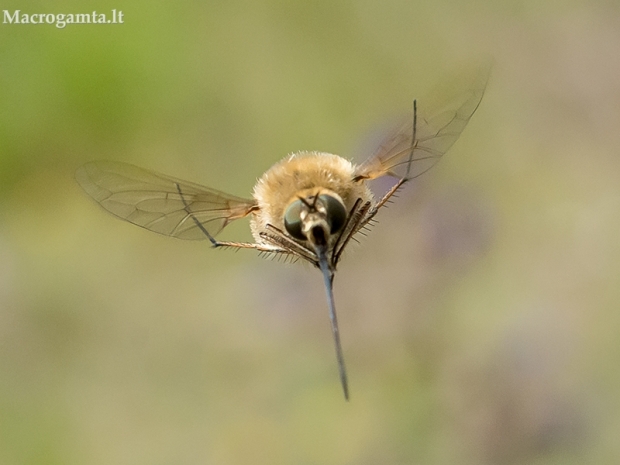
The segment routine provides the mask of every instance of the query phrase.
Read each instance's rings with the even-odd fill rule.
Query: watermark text
[[[71,24],[124,24],[124,16],[123,11],[114,9],[108,14],[95,11],[89,13],[65,14],[43,13],[24,13],[20,10],[8,11],[10,10],[3,10],[3,24],[44,24],[53,25],[61,29]]]

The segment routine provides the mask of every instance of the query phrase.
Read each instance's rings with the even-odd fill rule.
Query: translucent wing
[[[421,101],[415,113],[415,123],[411,117],[389,137],[381,145],[374,155],[357,167],[355,179],[372,179],[386,175],[407,179],[414,178],[429,170],[456,141],[478,107],[483,96],[491,66],[486,66],[475,78],[466,91],[458,92],[443,102],[425,106],[425,102]]]
[[[120,218],[157,233],[182,239],[195,240],[211,239],[231,221],[245,216],[258,207],[255,202],[226,194],[194,183],[183,181],[129,164],[105,161],[86,163],[76,171],[76,180],[84,190],[107,210]]]

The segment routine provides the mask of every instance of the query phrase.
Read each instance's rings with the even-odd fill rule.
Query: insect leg
[[[194,216],[193,212],[189,209],[190,205],[188,204],[178,183],[175,183],[178,192],[184,205],[184,209],[194,222],[198,228],[202,231],[209,240],[214,248],[223,247],[238,248],[255,249],[263,252],[284,253],[288,252],[286,250],[277,248],[269,247],[259,244],[244,242],[218,241],[211,235],[200,221]]]
[[[316,254],[311,250],[296,242],[290,238],[282,231],[276,227],[270,224],[267,224],[267,228],[270,232],[261,232],[260,237],[270,242],[283,251],[297,256],[306,260],[317,266],[318,264]]]
[[[332,266],[335,268],[343,251],[350,240],[366,223],[361,224],[366,216],[371,204],[370,202],[367,202],[357,209],[362,199],[358,199],[354,205],[353,209],[352,209],[346,226],[334,246],[332,258]]]

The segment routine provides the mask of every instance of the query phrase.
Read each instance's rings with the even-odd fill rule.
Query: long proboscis
[[[319,267],[323,275],[326,292],[328,301],[329,313],[335,347],[340,379],[342,386],[345,400],[349,401],[349,393],[347,377],[340,337],[333,293],[333,281],[334,273],[329,269],[327,258],[324,252],[319,254]]]

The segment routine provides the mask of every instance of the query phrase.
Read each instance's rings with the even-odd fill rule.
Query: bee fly
[[[87,163],[76,171],[76,178],[81,187],[105,209],[122,219],[160,234],[187,240],[208,240],[214,248],[254,249],[267,254],[277,254],[308,261],[321,271],[325,286],[340,378],[345,399],[350,397],[333,296],[333,279],[338,263],[349,241],[369,223],[386,203],[405,183],[430,169],[458,138],[482,99],[488,75],[487,71],[480,73],[471,87],[439,108],[418,108],[415,99],[413,103],[413,118],[387,138],[374,154],[359,166],[337,155],[320,152],[301,152],[290,155],[265,172],[255,186],[252,199],[239,198],[198,184],[184,181],[125,163],[102,161]],[[254,243],[219,241],[215,236],[231,222],[249,216]],[[366,182],[384,176],[392,177],[395,183],[382,197],[376,199]]]

